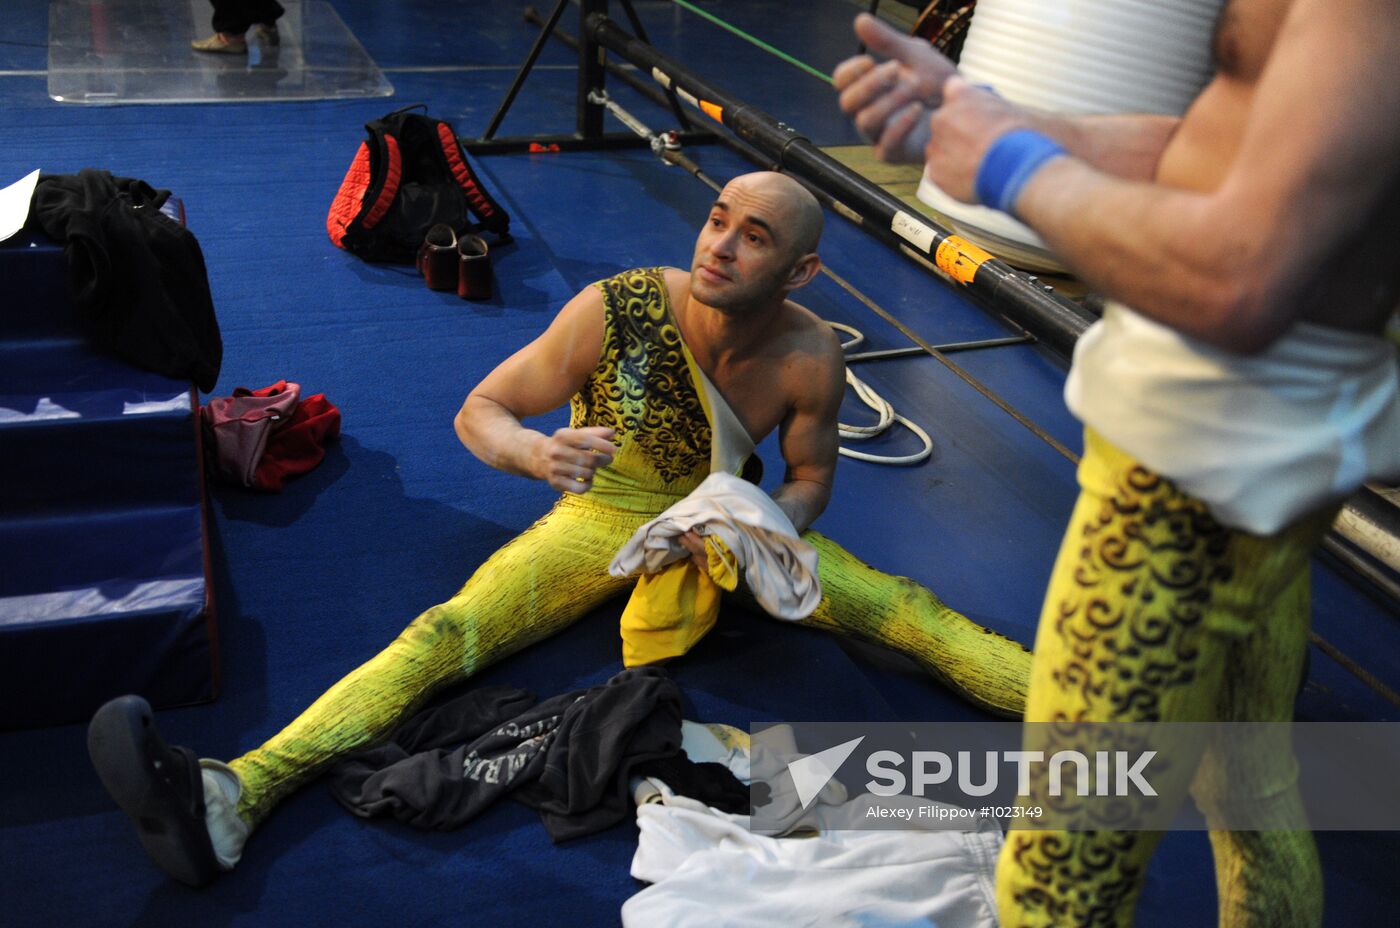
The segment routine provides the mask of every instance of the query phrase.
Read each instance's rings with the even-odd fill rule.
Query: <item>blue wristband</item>
[[[987,151],[979,167],[975,182],[975,194],[984,205],[1014,215],[1015,202],[1030,179],[1046,162],[1068,153],[1061,146],[1045,135],[1029,129],[1015,129],[999,137]]]

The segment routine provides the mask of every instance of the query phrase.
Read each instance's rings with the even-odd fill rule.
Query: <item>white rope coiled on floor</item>
[[[846,380],[861,401],[877,413],[879,420],[872,426],[858,426],[838,422],[838,433],[843,440],[852,441],[867,440],[883,433],[896,423],[903,425],[917,436],[923,444],[922,450],[908,455],[878,455],[854,450],[843,446],[838,449],[843,456],[872,463],[907,466],[921,463],[932,454],[933,444],[927,432],[914,422],[895,412],[891,404],[852,372],[847,365]],[[824,320],[833,330],[853,337],[842,342],[843,351],[856,347],[865,340],[863,333],[847,325]]]

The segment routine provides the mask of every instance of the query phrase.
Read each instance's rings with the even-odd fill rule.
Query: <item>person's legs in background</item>
[[[276,0],[211,0],[213,8],[212,25],[215,33],[204,39],[196,40],[191,43],[195,50],[209,52],[235,54],[247,53],[245,33],[256,24],[260,37],[267,45],[277,45],[281,41],[276,22],[286,11]]]

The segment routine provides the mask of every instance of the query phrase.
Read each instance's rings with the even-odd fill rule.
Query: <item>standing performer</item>
[[[1113,301],[1077,345],[1065,398],[1086,428],[1080,493],[1052,576],[1038,629],[1026,720],[1108,722],[1289,721],[1309,637],[1309,558],[1345,498],[1369,478],[1400,474],[1400,424],[1394,347],[1381,334],[1400,297],[1400,111],[1400,15],[1383,0],[1229,0],[1213,38],[1217,73],[1181,119],[1153,115],[1070,118],[1025,110],[963,80],[946,57],[868,16],[857,17],[856,32],[875,54],[844,61],[834,75],[841,106],[887,161],[925,161],[929,178],[958,199],[1011,212],[1038,232],[1084,281]],[[1154,788],[1176,804],[1190,791],[1211,823],[1222,926],[1308,926],[1322,922],[1322,873],[1296,788],[1297,765],[1290,751],[1270,763],[1245,762],[1215,746]],[[1015,832],[998,862],[998,901],[1003,926],[1128,925],[1160,832]],[[1296,830],[1240,832],[1217,826],[1241,802],[1299,824]]]

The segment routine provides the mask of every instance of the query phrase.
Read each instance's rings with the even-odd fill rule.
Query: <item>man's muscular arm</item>
[[[1075,157],[1099,171],[1125,180],[1148,181],[1154,177],[1161,155],[1180,122],[1180,117],[1151,114],[1131,114],[1067,117],[1023,109],[1027,126],[1052,138]]]
[[[856,126],[876,147],[878,156],[887,161],[923,163],[929,138],[929,114],[940,105],[945,80],[957,73],[954,64],[924,40],[906,36],[869,14],[858,15],[855,30],[873,53],[887,59],[879,64],[869,55],[859,55],[840,63],[833,76],[842,110],[853,117]],[[1019,122],[1053,138],[1070,153],[1106,173],[1130,179],[1148,180],[1180,118],[1162,115],[1142,114],[1070,117],[1001,104],[1017,113]]]
[[[1324,292],[1331,258],[1341,254],[1386,196],[1394,196],[1400,152],[1400,84],[1395,79],[1394,50],[1400,43],[1400,19],[1386,0],[1297,0],[1283,25],[1252,96],[1238,151],[1220,185],[1203,193],[1113,178],[1076,159],[1055,159],[1032,177],[1016,202],[1017,214],[1037,230],[1089,285],[1176,329],[1230,350],[1249,353],[1269,346],[1307,307],[1306,298]],[[993,97],[957,81],[944,87],[945,106],[932,119],[929,170],[935,181],[952,195],[971,200],[977,168],[990,143],[1009,127]],[[1240,92],[1224,74],[1205,92]]]
[[[583,384],[597,365],[603,342],[603,296],[592,286],[570,300],[543,334],[499,365],[468,396],[454,419],[454,429],[464,445],[488,466],[510,473],[545,480],[555,489],[582,494],[590,487],[595,470],[612,462],[612,429],[595,427],[580,429],[560,428],[548,436],[523,426],[520,419],[554,410],[564,404]]]
[[[810,351],[803,364],[793,366],[788,380],[794,396],[792,409],[779,428],[779,445],[786,466],[784,483],[771,494],[776,503],[788,516],[799,533],[806,530],[824,510],[830,499],[839,449],[838,414],[845,386],[843,358],[838,338],[824,325],[818,322],[809,337]]]

